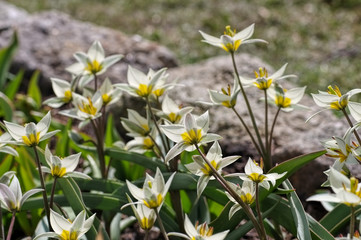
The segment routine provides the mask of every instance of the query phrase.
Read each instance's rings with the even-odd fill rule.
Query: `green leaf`
[[[58,137],[56,147],[56,154],[59,156],[67,156],[71,153],[69,151],[70,139],[68,133],[69,129],[71,129],[72,125],[72,119],[69,119],[67,125],[63,126],[61,130],[60,134],[57,134]]]
[[[165,164],[159,160],[155,158],[149,158],[137,153],[134,153],[118,149],[112,148],[108,148],[105,150],[105,154],[109,156],[113,159],[112,163],[118,161],[126,161],[130,162],[135,163],[142,166],[155,172],[157,167],[163,172],[167,171]]]
[[[350,221],[351,213],[350,207],[344,204],[338,204],[334,209],[327,214],[320,220],[320,224],[326,228],[330,233],[334,234],[334,235],[339,233],[339,231],[343,229],[349,222]],[[361,212],[361,207],[359,206],[358,206],[355,211],[356,216],[360,214]]]
[[[293,219],[297,227],[297,236],[299,240],[307,240],[311,239],[310,229],[309,229],[308,225],[307,216],[305,212],[302,204],[295,191],[292,192],[288,194],[287,194],[289,202],[290,202],[292,215],[293,215]],[[283,182],[283,186],[287,189],[292,190],[293,186],[292,185],[288,179],[287,179]]]
[[[275,185],[270,187],[271,188],[267,191],[266,189],[262,188],[260,192],[260,197],[261,201],[271,192],[273,192],[283,181],[287,179],[295,173],[295,172],[306,164],[319,157],[326,153],[326,151],[322,150],[299,156],[283,162],[276,166],[271,169],[268,173],[277,173],[281,174],[286,172],[286,174],[281,178],[277,180]]]
[[[15,108],[13,105],[11,101],[5,94],[0,91],[0,118],[2,115],[3,119],[11,122],[12,120],[14,110],[15,112]]]
[[[307,216],[313,240],[333,240],[335,239],[330,232],[311,216],[308,213]]]
[[[17,93],[20,86],[22,82],[24,75],[24,70],[21,70],[9,83],[6,87],[5,91],[5,95],[11,100],[14,100],[16,93]]]
[[[40,72],[39,71],[35,71],[32,76],[29,83],[28,92],[27,91],[28,96],[32,98],[35,102],[37,107],[39,108],[41,106],[42,102],[42,98],[40,90],[38,85],[38,81]]]
[[[0,89],[3,89],[5,84],[6,79],[8,74],[12,59],[18,47],[18,39],[17,34],[18,33],[14,32],[12,39],[8,47],[6,47],[0,50]]]
[[[68,202],[76,214],[78,214],[83,210],[87,210],[83,200],[81,192],[78,186],[75,181],[71,178],[60,178],[59,181],[58,181],[61,187]],[[91,239],[95,239],[98,234],[97,229],[100,229],[100,222],[98,218],[95,218],[94,222],[92,226],[88,232],[86,234],[87,238]],[[109,240],[109,237],[105,231],[102,231],[103,235],[102,233],[104,239]],[[89,214],[88,212],[88,216],[89,218]],[[104,230],[103,227],[102,230]]]

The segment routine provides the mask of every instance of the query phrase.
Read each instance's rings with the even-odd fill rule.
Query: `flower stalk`
[[[269,161],[268,158],[264,145],[259,132],[255,118],[251,107],[243,86],[240,79],[239,73],[238,73],[236,64],[234,54],[235,53],[231,52],[231,56],[234,70],[236,77],[246,104],[248,112],[252,122],[253,127],[255,131],[262,154],[263,160],[264,158],[266,162]],[[265,169],[268,170],[270,169]]]
[[[259,184],[260,183],[256,182],[256,208],[259,221],[260,227],[262,231],[263,234],[266,235],[265,230],[265,228],[263,222],[262,214],[260,206],[259,195]]]
[[[8,234],[6,240],[11,240],[11,238],[14,226],[15,221],[16,211],[13,211],[12,214],[12,216],[9,228]]]
[[[261,240],[266,240],[266,234],[262,230],[256,218],[248,205],[242,201],[242,200],[236,192],[229,186],[227,182],[217,171],[209,161],[201,150],[196,143],[195,145],[194,145],[199,153],[203,159],[211,169],[214,176],[224,189],[228,191],[231,196],[238,202],[243,209],[245,213],[249,218],[252,222]]]
[[[55,175],[53,184],[52,186],[50,199],[50,203],[49,205],[50,209],[53,209],[54,197],[56,185],[58,177],[56,176]]]
[[[350,237],[352,238],[353,235],[354,237],[355,227],[355,208],[352,204],[350,207],[351,207],[351,211],[350,224]]]
[[[349,117],[345,109],[342,109],[342,113],[343,113],[347,121],[351,128],[353,128],[354,127],[352,122]],[[355,136],[359,143],[360,146],[361,144],[361,139],[357,132],[355,131],[357,130],[353,131]]]
[[[36,160],[38,168],[39,175],[41,186],[44,191],[42,191],[43,195],[44,207],[46,212],[47,218],[49,224],[49,228],[51,229],[50,224],[50,210],[47,198],[47,195],[46,191],[44,178],[43,174],[39,157],[36,147],[37,146],[33,146],[33,148],[35,155]]]
[[[165,240],[169,240],[168,236],[166,232],[160,216],[159,213],[158,209],[156,208],[154,208],[154,210],[156,214],[158,223],[163,236]]]

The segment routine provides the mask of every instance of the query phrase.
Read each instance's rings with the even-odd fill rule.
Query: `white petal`
[[[50,222],[53,229],[57,234],[61,235],[63,230],[65,230],[69,231],[71,227],[71,223],[66,219],[56,212],[51,209],[50,210]]]
[[[15,141],[16,140],[22,139],[22,136],[25,136],[25,129],[24,127],[17,124],[5,121],[4,122],[6,127],[9,133]]]
[[[28,198],[35,194],[43,191],[43,189],[32,189],[30,190],[25,193],[24,194],[20,202],[20,208]]]
[[[242,40],[250,38],[253,34],[254,30],[254,24],[251,24],[251,25],[241,31],[234,35],[236,36],[232,37],[236,40],[240,39]]]
[[[144,199],[144,194],[143,190],[139,188],[127,180],[126,179],[126,183],[130,192],[133,196],[134,197],[138,200],[141,201]]]

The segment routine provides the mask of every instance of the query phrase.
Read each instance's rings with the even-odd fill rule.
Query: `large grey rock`
[[[41,81],[41,87],[44,92],[52,92],[48,80],[51,76],[66,79],[70,79],[70,75],[64,69],[76,61],[72,56],[75,52],[80,51],[86,52],[91,45],[95,40],[99,40],[105,49],[106,55],[121,54],[125,56],[120,62],[113,66],[107,73],[110,78],[119,81],[125,81],[126,72],[128,64],[143,70],[147,71],[149,67],[155,69],[159,69],[163,67],[175,67],[177,62],[172,52],[166,48],[155,43],[141,38],[140,36],[128,36],[118,31],[88,23],[75,20],[63,13],[53,11],[36,14],[29,14],[24,11],[0,0],[0,47],[6,47],[15,29],[18,33],[20,41],[20,46],[15,58],[12,70],[24,69],[30,73],[37,69],[41,71],[42,76]]]
[[[279,163],[285,160],[304,154],[323,149],[320,141],[336,136],[342,137],[347,128],[347,123],[339,119],[330,111],[323,112],[307,123],[304,122],[310,115],[319,110],[309,95],[305,95],[301,103],[312,108],[308,111],[294,111],[289,113],[281,112],[274,131],[273,158],[275,163]],[[219,56],[197,64],[175,68],[169,71],[171,78],[178,79],[183,88],[178,88],[171,93],[172,98],[179,99],[185,105],[197,105],[201,112],[207,109],[204,105],[195,103],[200,100],[210,102],[207,89],[220,90],[227,87],[227,83],[233,85],[233,69],[230,56]],[[239,166],[235,166],[235,171],[241,170],[249,156],[259,157],[248,136],[235,114],[229,109],[222,106],[209,108],[211,132],[220,134],[224,138],[220,141],[223,150],[227,155],[234,154],[242,155]],[[321,157],[300,170],[292,180],[298,192],[303,199],[313,193],[315,189],[320,188],[320,184],[326,179],[323,172],[334,162],[326,157]],[[236,60],[240,75],[250,77],[260,67],[266,67],[271,74],[273,72],[272,68],[259,59],[246,54],[236,55]],[[264,94],[255,87],[248,87],[246,91],[256,119],[262,134],[264,133],[264,102],[258,100]],[[236,108],[240,114],[251,127],[243,97],[239,95]],[[280,84],[288,88],[296,86],[295,82],[284,80]],[[276,108],[270,106],[270,113],[269,126],[273,120]]]

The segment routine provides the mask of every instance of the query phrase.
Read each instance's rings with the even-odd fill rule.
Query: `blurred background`
[[[56,0],[8,0],[8,2],[23,8],[30,12],[36,12],[48,10],[56,10],[64,12],[79,20],[88,21],[115,29],[130,35],[136,34],[165,46],[173,51],[182,65],[197,62],[216,55],[225,54],[223,50],[215,48],[202,42],[198,29],[217,37],[222,34],[226,24],[239,31],[253,23],[256,23],[254,38],[260,38],[269,41],[268,45],[257,44],[248,45],[239,49],[243,52],[257,56],[278,70],[285,62],[289,62],[287,74],[293,73],[299,76],[298,81],[300,85],[308,84],[308,91],[313,92],[326,89],[329,84],[340,85],[342,93],[352,88],[361,87],[361,21],[361,0],[315,0],[311,1],[267,0],[245,0],[241,1],[221,0]]]

